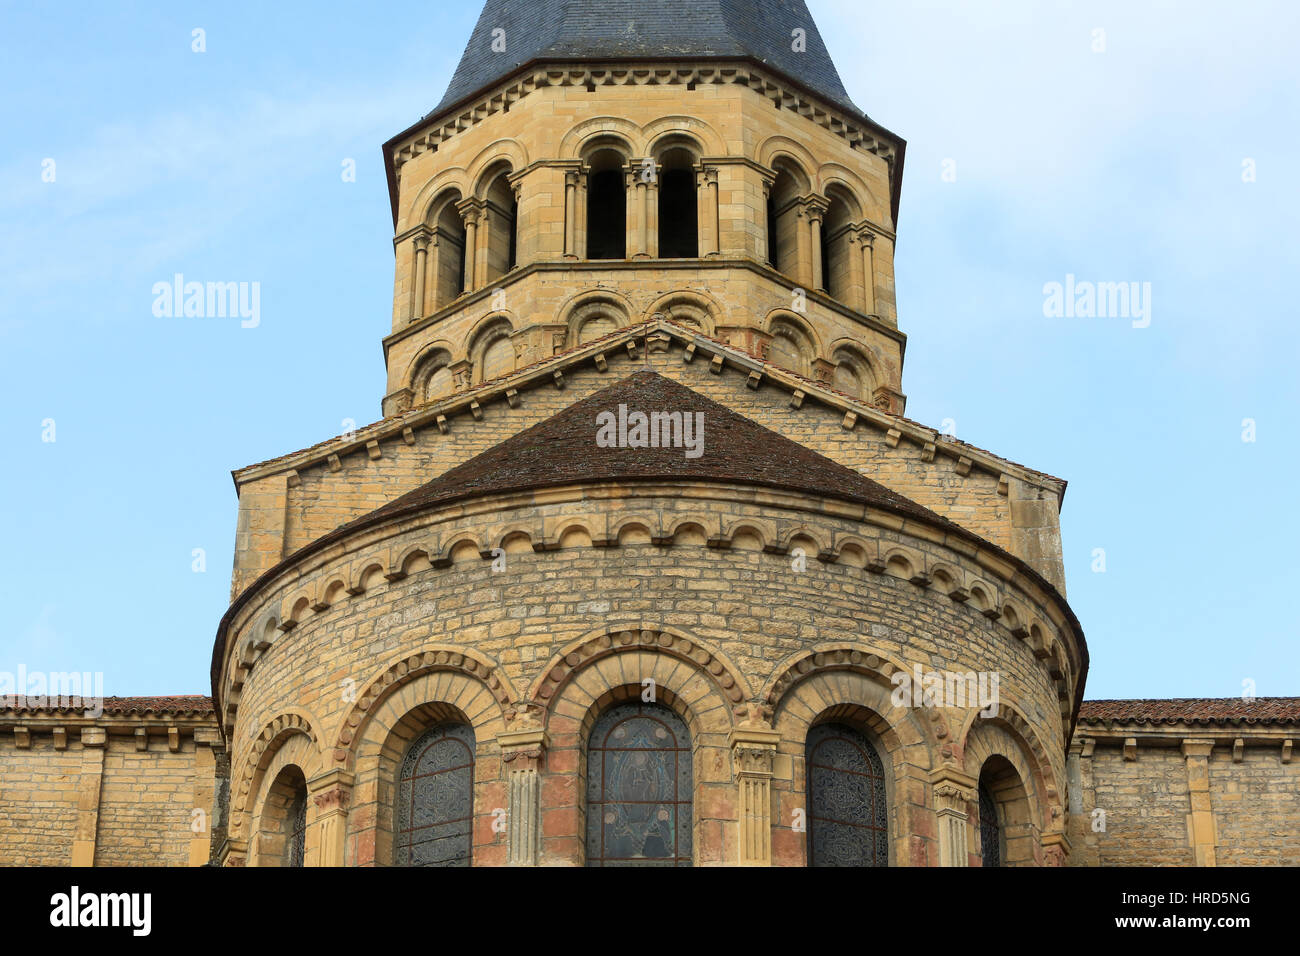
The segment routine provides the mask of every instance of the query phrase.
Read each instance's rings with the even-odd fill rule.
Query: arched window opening
[[[433,274],[431,283],[434,291],[430,311],[435,311],[451,303],[464,292],[466,269],[466,230],[462,217],[457,209],[455,199],[447,201],[435,220],[431,270]]]
[[[982,866],[1016,867],[1034,864],[1034,849],[1039,845],[1039,831],[1033,821],[1026,785],[1015,765],[1004,756],[996,754],[986,760],[980,770],[978,788],[979,842],[978,850]]]
[[[808,862],[810,866],[887,866],[889,857],[887,798],[884,767],[875,747],[863,734],[845,724],[820,724],[809,731],[806,744],[806,765],[808,840]]]
[[[983,867],[998,867],[1002,865],[1003,854],[1002,843],[1002,833],[997,804],[985,782],[981,780],[978,789],[978,801],[980,844]]]
[[[870,400],[876,388],[875,380],[868,363],[856,350],[845,347],[836,349],[832,359],[835,365],[832,375],[832,385],[838,390],[853,397],[866,401]]]
[[[261,866],[280,867],[301,867],[305,865],[308,793],[304,774],[298,766],[288,765],[280,771],[268,790],[258,828],[257,864]]]
[[[475,741],[472,729],[463,722],[433,727],[415,740],[408,749],[400,768],[393,839],[395,865],[434,867],[469,866],[471,861]]]
[[[852,212],[847,198],[836,190],[829,190],[828,194],[829,204],[822,226],[822,268],[821,287],[832,297],[845,302],[853,300],[852,289],[852,266],[850,257],[854,249],[849,240],[852,228]]]
[[[694,258],[699,256],[698,228],[699,224],[697,187],[693,153],[678,146],[667,151],[661,156],[658,189],[658,253],[660,258]]]
[[[594,152],[589,160],[590,171],[588,182],[587,209],[587,255],[589,259],[626,259],[626,198],[623,156],[615,150],[606,148]]]
[[[487,190],[485,198],[485,221],[487,232],[486,278],[488,282],[505,274],[515,267],[517,250],[517,205],[514,190],[508,178],[509,170],[507,166],[491,183]]]
[[[451,393],[454,388],[454,378],[450,368],[444,365],[438,368],[429,376],[425,389],[424,397],[426,401],[432,400],[443,397]]]
[[[771,329],[772,337],[768,347],[767,358],[771,363],[806,377],[810,371],[810,364],[814,351],[813,345],[804,333],[788,321],[776,320]]]
[[[768,207],[768,255],[771,264],[777,271],[794,278],[798,272],[799,229],[802,222],[799,216],[800,202],[800,185],[794,174],[788,169],[778,165],[776,178],[769,190]]]
[[[588,866],[690,866],[692,862],[693,793],[692,751],[689,733],[683,721],[673,711],[659,704],[628,703],[612,707],[597,719],[589,737],[587,757],[586,857]]]

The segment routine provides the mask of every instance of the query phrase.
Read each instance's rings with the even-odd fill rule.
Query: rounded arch
[[[602,668],[609,674],[617,673],[618,665],[613,659],[630,653],[647,655],[663,662],[652,667],[659,675],[670,676],[677,670],[676,662],[684,663],[689,671],[704,675],[728,710],[728,727],[730,723],[730,710],[749,698],[751,691],[742,673],[719,651],[686,634],[651,624],[629,624],[599,630],[569,644],[550,659],[530,689],[529,696],[550,715],[566,689],[578,674],[593,667]],[[657,682],[670,689],[674,682]],[[607,685],[621,684],[621,679]],[[612,667],[601,662],[612,662]]]
[[[478,322],[466,340],[466,356],[472,367],[475,384],[510,374],[515,370],[517,357],[512,337],[515,329],[511,312],[498,311],[489,314]]]
[[[852,199],[852,216],[855,223],[865,218],[878,223],[885,223],[889,221],[889,211],[881,204],[863,179],[851,169],[840,163],[823,163],[817,170],[818,191],[829,197],[829,190],[837,189]]]
[[[986,790],[993,799],[1001,832],[999,851],[1000,865],[1019,866],[1041,863],[1041,836],[1056,813],[1047,794],[1049,788],[1030,746],[1011,724],[995,719],[983,719],[978,718],[968,729],[962,745],[963,770],[978,782],[978,787]],[[983,858],[987,849],[981,846],[980,826],[968,827],[968,849],[971,854]]]
[[[683,115],[674,115],[659,118],[648,123],[642,128],[641,139],[647,144],[646,153],[655,157],[666,143],[675,140],[692,142],[698,158],[704,155],[722,156],[727,152],[725,141],[710,124],[695,117]]]
[[[424,204],[424,213],[419,220],[429,227],[435,229],[444,224],[449,213],[454,214],[458,222],[461,218],[457,205],[465,199],[466,192],[459,183],[446,185],[437,192],[432,194],[431,198]]]
[[[870,401],[875,390],[882,381],[874,355],[859,343],[847,338],[841,338],[832,344],[829,357],[833,367],[831,385],[838,390],[864,402]]]
[[[644,141],[639,126],[627,119],[608,115],[589,118],[572,127],[561,139],[558,151],[558,158],[567,160],[580,159],[586,160],[590,153],[603,144],[621,151],[626,159],[638,153]]]
[[[822,355],[821,340],[813,326],[797,313],[787,309],[774,309],[764,318],[763,329],[774,338],[779,335],[789,338],[806,358],[807,362]]]
[[[247,839],[251,837],[252,818],[268,772],[283,748],[291,740],[300,739],[276,768],[288,761],[295,762],[309,780],[319,771],[323,762],[316,728],[318,724],[307,710],[295,707],[288,708],[264,724],[241,758],[237,759],[238,776],[231,781],[229,833],[233,839]]]
[[[421,187],[412,200],[409,210],[409,222],[399,222],[399,229],[408,228],[421,224],[430,225],[436,222],[436,216],[445,204],[444,200],[454,193],[454,202],[458,202],[469,194],[469,180],[465,168],[457,166],[443,169]]]
[[[512,138],[502,138],[483,148],[468,165],[464,180],[472,184],[470,194],[481,199],[486,197],[486,190],[492,179],[501,174],[503,166],[506,172],[513,173],[526,168],[529,164],[527,149],[520,141]]]
[[[676,290],[657,297],[644,314],[647,320],[660,316],[667,320],[692,329],[705,335],[713,336],[716,325],[716,316],[720,314],[720,308],[717,302],[710,296],[701,292],[689,290]]]
[[[456,350],[454,345],[448,340],[439,340],[424,346],[411,363],[406,383],[416,397],[416,401],[429,401],[449,394],[454,388],[450,370]]]
[[[622,295],[607,291],[581,293],[574,297],[560,309],[560,314],[567,328],[567,342],[569,347],[585,344],[612,333],[630,324],[630,305]]]
[[[385,714],[395,693],[425,676],[444,672],[459,675],[474,684],[455,683],[460,690],[472,686],[481,687],[487,696],[481,696],[475,691],[467,698],[458,694],[458,706],[478,719],[475,729],[494,736],[501,731],[517,697],[509,678],[490,657],[468,648],[442,644],[431,644],[412,654],[404,655],[388,664],[363,685],[337,732],[329,759],[332,766],[346,770],[354,765],[362,742],[373,737],[370,726]],[[385,720],[379,719],[379,724],[386,728]],[[470,698],[476,706],[468,707]]]
[[[813,173],[820,165],[806,146],[789,137],[778,135],[770,137],[759,146],[756,154],[759,164],[770,169],[779,174],[782,168],[791,174],[801,195],[805,195],[813,190]]]

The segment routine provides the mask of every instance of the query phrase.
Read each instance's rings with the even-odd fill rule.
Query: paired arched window
[[[887,799],[884,768],[876,749],[866,737],[852,727],[842,724],[819,724],[809,731],[806,744],[808,862],[810,866],[887,866],[889,857]]]
[[[425,732],[411,744],[401,765],[398,782],[393,839],[395,866],[469,866],[471,854],[473,788],[475,741],[473,731],[468,725],[457,723],[437,726]]]
[[[486,284],[515,268],[517,253],[517,202],[514,189],[509,180],[510,169],[507,165],[493,178],[484,193],[482,228],[486,230],[484,242],[486,247],[485,274],[480,285]]]
[[[699,256],[699,227],[698,196],[693,154],[685,148],[675,147],[665,151],[660,159],[658,177],[658,257],[663,258],[694,258]]]
[[[624,158],[618,151],[605,147],[593,153],[588,160],[590,169],[588,177],[586,237],[587,259],[622,259],[626,257],[626,203]]]
[[[801,190],[807,188],[789,167],[780,164],[776,165],[776,177],[768,191],[767,217],[768,259],[773,268],[789,277],[797,277],[799,269],[799,233],[802,223],[799,213],[800,209]]]
[[[586,855],[588,866],[690,866],[692,861],[693,791],[692,753],[689,734],[683,721],[669,708],[656,704],[629,703],[613,707],[599,717],[592,728],[587,750]]]
[[[849,240],[855,217],[848,197],[839,189],[827,189],[829,206],[823,218],[821,233],[822,247],[821,254],[822,274],[819,278],[821,288],[838,301],[850,302],[855,299],[852,286],[853,266],[850,259],[855,250]]]

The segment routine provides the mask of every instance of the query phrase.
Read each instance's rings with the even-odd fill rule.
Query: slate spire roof
[[[754,59],[856,114],[866,115],[851,102],[804,0],[487,0],[459,65],[435,114],[499,81],[524,64],[543,60],[566,61],[708,59]],[[805,30],[806,50],[795,52],[793,38],[795,29]],[[505,42],[505,52],[493,51],[493,39]]]

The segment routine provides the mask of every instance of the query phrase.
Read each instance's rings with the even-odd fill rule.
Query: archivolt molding
[[[656,153],[664,141],[678,136],[693,140],[705,156],[721,156],[727,152],[725,141],[710,124],[696,117],[684,115],[673,115],[659,118],[644,125],[641,130],[641,140],[646,144],[646,154],[650,155]]]
[[[590,664],[607,656],[634,651],[648,651],[667,655],[689,663],[707,675],[734,709],[750,699],[752,692],[740,671],[719,652],[691,637],[651,624],[628,624],[611,627],[573,642],[550,659],[530,690],[530,699],[541,713],[549,714],[551,706],[574,676]]]
[[[561,140],[557,153],[560,160],[579,160],[591,141],[606,137],[621,141],[630,158],[644,154],[644,141],[640,126],[625,118],[605,115],[590,118],[572,127]]]
[[[367,683],[343,721],[335,739],[329,761],[337,768],[346,768],[355,758],[355,744],[362,736],[367,722],[393,693],[421,676],[436,671],[453,671],[473,678],[485,686],[500,707],[504,721],[511,710],[517,695],[508,677],[494,660],[470,648],[450,645],[429,645],[417,652],[405,655],[389,664]]]
[[[484,200],[489,182],[483,180],[484,174],[497,164],[503,162],[509,165],[512,173],[517,173],[527,167],[529,163],[527,150],[519,140],[512,138],[503,138],[482,149],[470,163],[465,177],[467,181],[473,183],[472,196]]]
[[[446,194],[453,192],[458,194],[453,201],[457,201],[469,195],[469,182],[466,170],[462,166],[445,167],[418,191],[411,205],[411,220],[406,224],[407,228],[422,224],[429,225],[436,224],[435,212],[440,212],[441,208],[450,197]]]
[[[250,830],[248,813],[252,809],[250,805],[256,798],[266,771],[279,750],[289,738],[300,734],[309,742],[314,765],[320,763],[319,742],[315,728],[317,724],[307,711],[291,707],[265,724],[239,763],[241,771],[231,791],[231,837],[246,838]],[[309,779],[314,775],[317,765],[300,767]]]
[[[1042,806],[1039,811],[1042,815],[1040,822],[1043,829],[1053,829],[1064,821],[1062,798],[1064,792],[1063,779],[1058,773],[1058,763],[1051,760],[1038,735],[1020,711],[1009,703],[999,702],[996,713],[986,717],[977,709],[971,709],[959,734],[957,752],[961,763],[968,768],[973,757],[981,762],[994,752],[1004,756],[1020,769],[1019,760],[1028,762],[1031,773],[1025,779],[1032,784]],[[995,748],[985,752],[974,746],[980,737],[980,729],[986,726],[1001,728],[1016,742],[1020,754],[1006,754]],[[975,766],[972,775],[978,778],[979,766]]]
[[[766,168],[773,169],[776,163],[783,159],[798,169],[804,179],[798,184],[801,191],[817,186],[815,176],[820,164],[809,150],[801,143],[787,136],[777,135],[768,138],[759,146],[756,155],[757,161]]]

